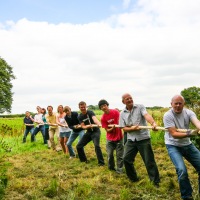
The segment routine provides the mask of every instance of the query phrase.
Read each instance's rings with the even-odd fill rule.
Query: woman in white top
[[[68,149],[66,145],[67,142],[69,137],[70,137],[71,131],[71,130],[68,126],[67,122],[65,120],[66,113],[63,110],[63,106],[61,105],[59,105],[57,110],[58,112],[57,119],[57,123],[59,126],[59,130],[60,134],[59,135],[60,139],[60,143],[62,147],[64,153],[66,154],[68,153]]]

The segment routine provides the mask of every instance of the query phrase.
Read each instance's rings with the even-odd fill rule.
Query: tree
[[[194,86],[192,87],[187,88],[182,91],[181,90],[181,95],[184,97],[186,106],[192,109],[195,109],[197,106],[197,108],[199,107],[200,99],[200,88]]]
[[[12,80],[16,78],[13,73],[12,68],[11,66],[7,64],[5,60],[0,57],[0,113],[2,113],[6,111],[9,112],[11,112],[11,107],[13,99],[12,97],[13,95],[12,91],[11,91],[13,86],[11,82]]]
[[[199,120],[200,116],[200,88],[196,87],[192,86],[194,87],[191,87],[187,88],[182,91],[181,90],[181,95],[184,97],[186,106],[195,112]],[[200,151],[200,138],[198,137],[195,137],[191,138],[192,141],[196,146]],[[194,128],[196,127],[192,127],[190,128]]]

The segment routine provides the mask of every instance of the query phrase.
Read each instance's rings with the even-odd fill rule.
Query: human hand
[[[157,125],[156,122],[154,122],[150,125],[152,126],[152,130],[154,131],[158,131],[158,129],[156,129]]]
[[[186,133],[188,137],[197,136],[199,136],[200,135],[199,132],[200,130],[198,129],[194,129],[196,130],[188,130]]]
[[[133,130],[140,130],[139,125],[139,124],[135,125],[131,127]]]

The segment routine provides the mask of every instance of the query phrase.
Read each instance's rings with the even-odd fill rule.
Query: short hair
[[[82,101],[81,102],[80,101],[78,105],[80,106],[81,105],[86,105],[86,102]]]
[[[48,107],[47,105],[47,111],[49,107],[51,107],[53,111],[53,106],[49,105]]]
[[[105,104],[108,106],[109,106],[109,104],[105,99],[101,99],[98,103],[99,108],[101,109],[101,106]]]

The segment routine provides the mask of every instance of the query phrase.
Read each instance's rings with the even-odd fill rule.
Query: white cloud
[[[33,22],[26,19],[22,19],[15,23],[9,22],[0,26],[0,55],[12,66],[17,79],[13,81],[14,102],[12,112],[15,113],[22,113],[27,110],[34,111],[37,105],[45,107],[51,103],[55,108],[60,104],[71,106],[73,109],[78,110],[78,102],[82,100],[86,101],[88,105],[96,105],[101,98],[106,98],[109,102],[111,107],[123,108],[121,101],[121,94],[128,92],[132,93],[136,103],[142,103],[147,106],[170,106],[170,100],[173,95],[178,93],[185,88],[193,86],[199,86],[200,54],[199,48],[200,44],[199,35],[200,35],[199,20],[200,7],[198,1],[171,1],[139,0],[138,3],[133,5],[132,12],[113,16],[101,22],[85,24],[75,24],[63,23],[55,25],[44,22]],[[131,6],[131,1],[123,1],[126,6]]]

